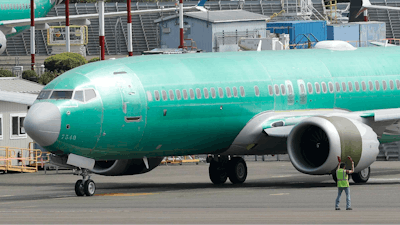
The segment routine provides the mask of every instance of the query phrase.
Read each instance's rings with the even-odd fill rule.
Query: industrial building
[[[266,33],[265,24],[269,17],[254,13],[249,12],[242,10],[224,10],[220,11],[196,12],[190,12],[184,13],[184,21],[185,39],[191,39],[196,42],[197,48],[207,52],[211,52],[238,51],[238,42],[241,36],[242,37],[266,38]],[[154,22],[159,24],[160,31],[160,39],[161,47],[173,48],[179,46],[179,20],[178,15],[173,15],[168,17],[157,19]]]

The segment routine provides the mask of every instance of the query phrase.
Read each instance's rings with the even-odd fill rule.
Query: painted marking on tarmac
[[[149,195],[160,194],[158,193],[107,193],[103,194],[95,194],[95,196],[118,196],[116,197],[125,196],[144,196]]]
[[[0,197],[11,197],[15,195],[13,195],[0,195]]]
[[[368,180],[373,182],[375,181],[379,182],[386,181],[400,181],[400,178],[371,178]]]
[[[275,194],[269,194],[275,196],[289,195],[291,193],[279,193]]]
[[[280,175],[278,176],[272,176],[272,178],[279,178],[288,177],[292,177],[292,175]]]

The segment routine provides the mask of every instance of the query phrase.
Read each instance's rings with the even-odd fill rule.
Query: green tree
[[[53,72],[46,72],[44,73],[39,77],[38,82],[43,85],[45,85],[49,83],[58,76],[58,74]]]
[[[47,58],[44,62],[45,68],[50,71],[52,72],[56,72],[67,71],[76,67],[83,65],[87,63],[86,59],[84,57],[77,53],[72,53],[67,52],[59,54]]]
[[[100,58],[99,57],[95,57],[91,59],[87,62],[89,63],[93,62],[100,61]]]
[[[14,77],[14,76],[11,71],[0,68],[0,77]]]
[[[23,70],[22,77],[23,79],[30,80],[36,82],[37,82],[38,76],[35,71],[31,70],[25,70],[24,72]]]

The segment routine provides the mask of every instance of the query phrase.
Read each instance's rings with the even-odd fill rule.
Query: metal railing
[[[38,168],[39,162],[44,163],[42,156],[42,151],[38,149],[28,149],[24,148],[6,147],[0,146],[0,171],[5,171],[5,172],[9,171],[24,172],[37,172]]]

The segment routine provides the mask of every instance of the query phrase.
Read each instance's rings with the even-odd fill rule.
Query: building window
[[[238,97],[238,91],[236,87],[233,87],[233,95],[234,97]]]
[[[216,96],[216,92],[215,88],[212,87],[211,90],[211,94],[212,98],[214,98],[215,100]]]
[[[25,114],[10,114],[10,139],[16,139],[27,138],[27,134],[25,132],[24,125],[23,127],[23,122],[26,116],[26,112]]]
[[[203,90],[204,94],[204,96],[207,100],[209,97],[209,93],[207,88],[204,88]]]
[[[187,100],[188,98],[188,94],[186,89],[182,89],[184,90],[181,92],[183,92],[183,96],[184,100]]]
[[[181,100],[181,96],[182,98],[180,90],[177,89],[175,92],[176,92],[177,100]]]
[[[255,95],[258,97],[260,96],[260,92],[258,86],[254,86],[255,91]]]
[[[221,98],[223,98],[224,92],[223,94],[223,90],[220,86],[218,89],[220,99]]]
[[[3,118],[1,113],[0,115],[0,140],[4,139],[3,138]]]
[[[198,88],[196,88],[196,95],[197,99],[201,99],[202,98],[201,94],[201,90]]]
[[[362,90],[365,91],[366,91],[366,84],[363,80],[361,84],[362,84]]]
[[[360,86],[358,81],[356,81],[355,84],[355,88],[357,92],[360,90]]]
[[[165,102],[167,99],[167,94],[165,90],[162,90],[162,97]]]
[[[194,90],[193,89],[189,89],[190,97],[192,100],[195,98],[194,94]]]
[[[160,100],[160,95],[159,91],[156,90],[155,92],[154,90],[155,100],[158,101]]]
[[[226,89],[227,97],[230,98],[232,97],[231,91],[229,87],[226,87]]]
[[[313,88],[311,83],[307,83],[308,91],[309,94],[312,94],[313,92]]]
[[[241,97],[245,97],[245,91],[243,86],[240,86],[240,89]]]
[[[173,90],[169,90],[169,94],[170,100],[174,100],[174,96],[175,98]]]

